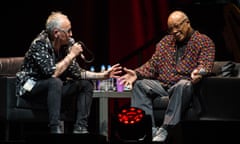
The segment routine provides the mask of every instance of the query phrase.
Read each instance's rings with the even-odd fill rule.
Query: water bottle
[[[114,79],[113,78],[109,78],[107,81],[107,87],[108,91],[114,91]],[[107,67],[108,71],[111,67],[111,65],[108,65]]]

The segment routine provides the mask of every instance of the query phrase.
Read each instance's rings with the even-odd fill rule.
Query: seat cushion
[[[5,58],[0,58],[0,76],[15,76],[16,73],[19,69],[22,63],[23,63],[24,57],[7,57]]]

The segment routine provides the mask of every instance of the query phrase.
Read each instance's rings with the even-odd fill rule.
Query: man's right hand
[[[129,69],[128,70],[125,66],[123,70],[124,70],[125,74],[118,78],[118,79],[120,82],[120,84],[122,84],[130,89],[132,89],[132,86],[135,81],[136,81],[137,77],[136,72],[133,70]]]
[[[74,43],[70,49],[70,55],[71,55],[75,57],[82,53],[83,51],[83,49],[81,45],[82,44],[76,43],[75,44]]]

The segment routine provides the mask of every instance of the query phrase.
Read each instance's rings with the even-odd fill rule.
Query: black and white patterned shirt
[[[23,86],[28,79],[31,79],[35,81],[46,79],[51,77],[54,73],[56,68],[56,64],[61,60],[67,55],[69,46],[67,45],[61,48],[60,52],[58,54],[54,53],[54,49],[51,43],[47,33],[44,29],[38,36],[34,39],[25,55],[24,61],[20,69],[16,74],[17,79],[16,80],[16,96],[20,96],[24,95],[27,91],[23,88]],[[84,69],[80,68],[80,67],[76,60],[73,60],[72,62],[65,71],[60,77],[63,81],[67,77],[75,79],[80,79],[81,77],[81,73],[85,73],[87,71]]]

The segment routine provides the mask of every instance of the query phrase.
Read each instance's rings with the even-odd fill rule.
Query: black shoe
[[[73,133],[76,134],[85,134],[89,133],[86,127],[76,126],[74,126]]]
[[[53,134],[63,134],[64,133],[62,129],[61,130],[61,126],[57,125],[55,126],[50,126],[50,133]]]

